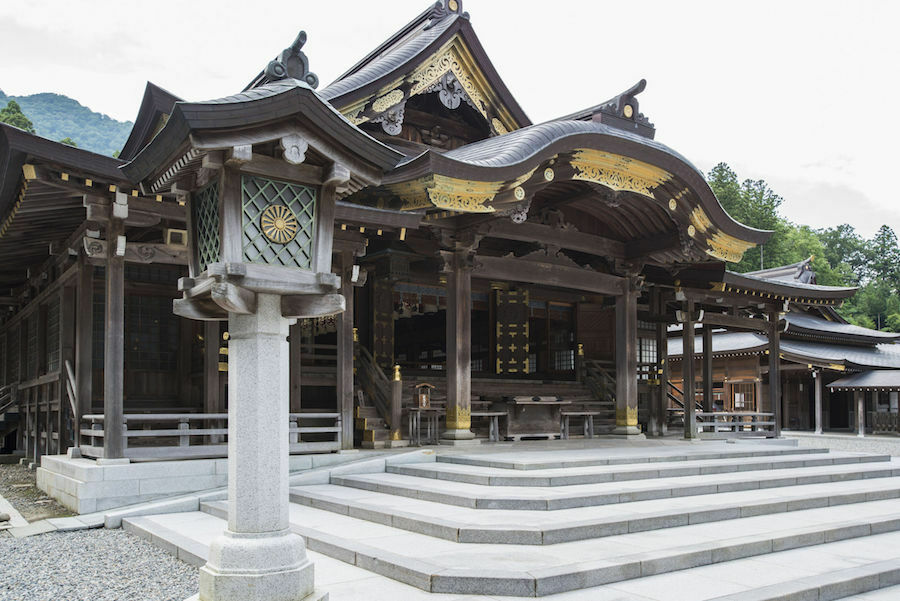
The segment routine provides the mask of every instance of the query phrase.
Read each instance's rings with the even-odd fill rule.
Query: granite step
[[[830,450],[817,448],[801,448],[794,446],[778,446],[766,442],[722,443],[705,441],[697,446],[686,448],[683,443],[664,447],[654,446],[642,449],[615,447],[563,450],[533,451],[501,451],[494,449],[489,453],[440,455],[437,462],[522,470],[530,470],[583,467],[599,465],[612,465],[667,462],[694,460],[771,456],[827,454]]]
[[[674,573],[690,576],[702,567],[728,566],[727,571],[744,573],[747,586],[718,588],[718,593],[690,598],[711,599],[730,593],[755,589],[802,580],[808,588],[810,580],[865,565],[887,561],[866,586],[875,588],[900,583],[900,509],[895,501],[876,501],[855,505],[852,518],[836,507],[805,510],[792,516],[760,516],[716,524],[687,525],[662,532],[628,533],[597,541],[578,541],[549,547],[507,546],[459,543],[404,532],[386,525],[292,504],[290,510],[291,529],[305,538],[309,549],[433,593],[445,593],[532,597],[585,589],[596,593],[601,585],[617,584],[616,588],[640,587],[644,580]],[[140,527],[165,544],[179,546],[172,533],[197,541],[189,522],[208,523],[211,516],[223,518],[218,528],[223,528],[228,503],[212,502],[201,505],[207,516],[134,518],[128,528]],[[853,584],[858,575],[836,580],[834,586]],[[196,528],[208,533],[208,525]],[[645,599],[638,595],[624,598]],[[660,597],[672,601],[676,597]]]
[[[783,470],[826,465],[851,465],[865,463],[890,462],[891,456],[843,452],[834,453],[757,455],[746,457],[684,458],[671,462],[649,462],[549,468],[522,470],[438,461],[431,463],[389,466],[387,472],[411,476],[491,486],[549,487],[600,483],[607,482],[768,470]]]
[[[485,485],[408,475],[394,472],[371,474],[331,475],[331,484],[464,507],[487,509],[534,510],[540,511],[564,509],[657,499],[831,482],[900,476],[900,463],[878,460],[871,463],[833,464],[826,462],[821,465],[814,464],[789,470],[772,470],[742,471],[709,475],[665,477],[652,479],[626,480],[577,485],[532,487]]]
[[[721,493],[544,511],[524,510],[487,510],[453,505],[330,484],[291,487],[290,500],[295,503],[388,525],[405,530],[457,542],[540,546],[708,522],[719,522],[752,516],[791,513],[812,508],[855,504],[869,501],[900,498],[900,476],[887,477]]]

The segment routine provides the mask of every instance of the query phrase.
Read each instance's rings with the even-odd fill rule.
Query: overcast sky
[[[464,0],[474,28],[496,68],[534,123],[596,104],[646,78],[647,90],[639,97],[641,109],[657,126],[657,139],[683,154],[705,173],[720,160],[729,163],[741,178],[765,179],[785,200],[782,211],[790,220],[819,228],[848,222],[868,238],[884,222],[900,232],[900,199],[891,177],[898,174],[900,35],[900,1],[665,1],[557,0],[550,2]],[[0,4],[0,87],[9,96],[58,91],[119,120],[134,120],[148,79],[186,100],[206,100],[238,92],[304,28],[310,35],[305,50],[323,86],[428,6],[427,0],[362,1],[358,0],[229,1],[193,0],[3,0]]]

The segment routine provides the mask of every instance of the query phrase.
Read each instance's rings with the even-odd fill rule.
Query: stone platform
[[[329,592],[331,599],[469,599],[546,597],[556,599],[706,600],[827,599],[870,594],[900,583],[900,461],[886,456],[760,444],[712,443],[527,452],[505,451],[418,456],[415,463],[392,461],[343,466],[291,490],[290,527],[305,538],[316,567],[316,586]],[[123,519],[124,527],[151,540],[190,563],[203,564],[211,542],[225,527],[226,501],[203,502],[197,511]]]

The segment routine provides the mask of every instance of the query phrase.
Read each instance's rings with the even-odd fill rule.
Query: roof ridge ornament
[[[423,30],[429,30],[446,17],[450,15],[456,14],[468,20],[470,15],[462,10],[462,0],[438,0],[431,9],[428,22]]]
[[[313,89],[317,88],[319,81],[317,75],[309,71],[309,61],[302,49],[307,40],[307,33],[301,30],[291,46],[282,51],[279,56],[268,64],[264,72],[267,82],[277,81],[289,78],[297,79],[306,83]]]
[[[654,127],[643,113],[639,113],[639,103],[636,96],[646,89],[646,79],[642,79],[633,86],[595,108],[591,117],[593,121],[601,122],[620,127],[629,122],[633,123],[632,127],[636,129],[639,134],[652,138]],[[608,123],[611,119],[618,123]]]

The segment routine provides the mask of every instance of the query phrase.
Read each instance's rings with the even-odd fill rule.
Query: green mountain
[[[25,96],[8,96],[0,89],[0,108],[5,107],[9,100],[14,100],[19,103],[23,112],[33,123],[38,135],[57,141],[70,137],[81,148],[105,155],[111,155],[122,148],[132,128],[132,122],[121,122],[113,119],[106,115],[92,111],[75,100],[63,95],[52,93],[42,93]]]

